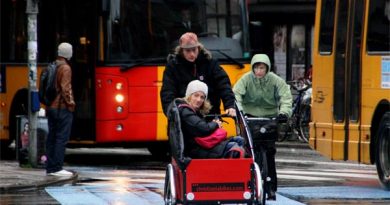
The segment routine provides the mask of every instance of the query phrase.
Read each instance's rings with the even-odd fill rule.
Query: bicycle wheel
[[[268,175],[268,170],[266,154],[265,150],[264,150],[261,148],[257,150],[255,156],[256,154],[255,159],[256,163],[259,165],[261,174],[263,179],[265,180]]]
[[[262,205],[265,205],[266,203],[266,192],[267,194],[269,189],[268,171],[268,167],[267,162],[266,151],[264,150],[261,151],[262,161],[262,165],[263,169],[262,174],[264,176],[263,181],[264,179],[263,188],[263,192]]]
[[[257,164],[258,164],[260,168],[260,172],[262,177],[263,183],[263,191],[262,204],[265,205],[266,201],[266,194],[268,191],[268,183],[267,179],[268,175],[268,168],[266,155],[266,151],[260,146],[259,146],[255,148],[256,151],[255,156],[255,160]]]
[[[293,113],[293,115],[288,119],[287,124],[286,122],[288,128],[286,132],[286,139],[294,139],[292,140],[300,139],[299,127],[298,122],[299,118],[298,113]]]
[[[311,118],[311,107],[308,105],[302,105],[301,110],[299,121],[299,135],[302,137],[300,138],[306,142],[310,141],[309,140],[309,132],[310,128],[309,125]]]
[[[291,134],[291,127],[288,121],[287,123],[283,123],[278,125],[278,140],[277,138],[278,142],[280,142],[285,141]]]

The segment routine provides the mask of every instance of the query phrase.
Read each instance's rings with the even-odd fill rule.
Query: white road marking
[[[284,159],[277,158],[276,161],[278,163],[289,163],[306,164],[312,164],[323,165],[340,166],[346,166],[364,168],[371,168],[375,166],[375,165],[357,164],[353,163],[343,162],[337,161],[336,163],[335,161],[329,162],[323,162],[307,160],[302,161],[302,160]]]
[[[331,172],[313,171],[294,170],[278,170],[277,172],[279,178],[279,173],[284,174],[300,175],[309,176],[315,175],[316,176],[324,176],[343,177],[362,178],[373,179],[377,179],[377,177],[376,175],[366,174],[362,174],[344,173],[339,171],[339,170]]]
[[[287,179],[300,180],[317,181],[340,181],[340,179],[338,178],[319,177],[309,176],[290,175],[282,174],[277,174],[278,179]],[[278,172],[280,172],[279,170]]]

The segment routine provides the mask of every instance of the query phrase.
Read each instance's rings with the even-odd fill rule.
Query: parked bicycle
[[[310,81],[290,81],[288,83],[297,94],[293,102],[293,108],[292,115],[283,127],[282,125],[282,130],[279,135],[278,141],[283,141],[291,137],[300,139],[299,140],[307,143],[309,140],[309,125],[311,118],[311,96],[312,90]]]

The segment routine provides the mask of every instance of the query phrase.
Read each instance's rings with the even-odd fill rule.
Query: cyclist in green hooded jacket
[[[288,117],[290,117],[292,112],[292,97],[289,85],[280,77],[274,73],[270,71],[271,67],[270,61],[267,55],[263,54],[255,54],[251,61],[251,71],[245,74],[238,80],[233,89],[239,110],[243,112],[246,115],[253,117],[266,117],[271,118],[275,117],[281,121],[287,121]],[[275,162],[275,153],[276,155],[275,141],[267,141],[265,147],[266,151],[269,177],[271,178],[270,185],[268,192],[268,200],[276,200],[275,193],[277,189],[277,180]],[[275,139],[277,139],[277,133],[275,133]]]

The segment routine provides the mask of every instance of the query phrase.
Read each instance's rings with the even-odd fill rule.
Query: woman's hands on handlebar
[[[225,114],[226,114],[232,117],[236,117],[236,110],[233,108],[228,108],[230,109],[226,109]]]
[[[213,122],[216,122],[218,124],[219,128],[222,128],[222,122],[219,118],[215,118],[214,120],[213,118]]]
[[[222,127],[221,123],[225,123],[230,124],[226,121],[222,119],[225,118],[234,118],[230,115],[226,114],[209,114],[204,116],[206,120],[207,121],[211,121],[212,118],[212,121],[217,122],[219,125],[219,127]]]

